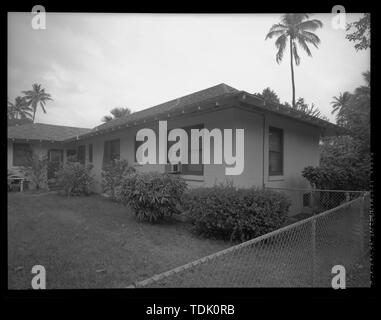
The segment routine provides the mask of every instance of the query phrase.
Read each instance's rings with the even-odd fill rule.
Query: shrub
[[[195,231],[207,237],[218,238],[234,241],[245,241],[272,231],[282,226],[286,220],[289,207],[291,203],[283,194],[272,191],[255,189],[256,188],[242,189],[238,189],[231,186],[216,186],[209,188],[199,188],[193,189],[186,193],[182,200],[183,206],[186,211]]]
[[[34,188],[39,189],[48,189],[48,160],[46,156],[40,156],[37,152],[33,152],[32,156],[28,160],[28,166],[22,169],[23,173],[27,180],[31,182]]]
[[[89,195],[91,192],[91,188],[94,182],[94,178],[91,174],[92,165],[84,165],[77,162],[68,162],[60,168],[57,172],[57,183],[65,192],[68,197],[72,195]]]
[[[184,180],[180,177],[175,175],[155,173],[136,173],[123,178],[121,184],[116,190],[116,199],[127,205],[127,204],[134,210],[135,214],[139,220],[146,220],[152,223],[162,219],[166,216],[170,216],[175,213],[179,213],[179,207],[181,198],[187,186]]]
[[[325,166],[315,167],[309,166],[304,168],[302,174],[310,183],[312,187],[319,189],[342,190],[362,190],[367,189],[367,183],[369,183],[369,179],[365,178],[366,179],[362,178],[370,175],[365,174],[365,175],[360,174],[361,170],[354,167],[347,166],[340,167],[331,165],[331,166],[323,165]]]
[[[102,186],[103,192],[109,193],[115,199],[115,191],[117,187],[121,184],[122,180],[130,175],[135,172],[135,168],[129,166],[127,160],[119,160],[117,159],[112,161],[107,164],[105,164],[102,170]]]

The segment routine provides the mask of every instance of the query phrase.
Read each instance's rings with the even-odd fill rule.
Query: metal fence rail
[[[284,193],[291,201],[291,206],[289,212],[290,216],[303,213],[309,215],[317,214],[336,207],[344,203],[364,195],[364,191],[331,190],[314,189],[310,190],[302,189],[278,188],[266,187],[266,190],[269,190]]]
[[[343,265],[348,272],[364,255],[369,249],[369,212],[365,212],[368,196],[363,193],[356,192],[351,195],[329,197],[324,195],[315,193],[315,208],[312,216],[264,235],[205,257],[142,281],[134,283],[131,287],[299,287],[325,287],[330,286],[332,277],[331,270],[334,265]],[[318,211],[334,203],[334,207],[317,214]]]

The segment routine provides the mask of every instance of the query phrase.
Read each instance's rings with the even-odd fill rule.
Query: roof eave
[[[319,118],[304,114],[301,112],[297,112],[293,110],[288,110],[284,105],[274,103],[266,104],[265,100],[261,98],[243,91],[239,99],[242,103],[250,105],[255,107],[265,112],[268,112],[283,116],[315,126],[319,127],[321,130],[321,136],[328,136],[345,135],[349,134],[349,131],[342,127]]]
[[[63,140],[45,139],[28,138],[12,137],[7,137],[8,140],[15,141],[35,142],[42,142],[57,143],[61,143],[65,141]]]
[[[113,127],[92,131],[79,136],[64,140],[64,142],[72,142],[94,136],[105,134],[110,132],[124,129],[128,127],[134,127],[150,122],[163,120],[174,119],[182,116],[186,116],[192,114],[220,108],[226,105],[230,101],[234,100],[238,103],[238,98],[242,91],[234,93],[229,93],[216,97],[211,98],[200,102],[191,104],[179,109],[175,110],[162,112],[152,116],[148,116],[138,120],[132,120],[120,125],[116,125]]]

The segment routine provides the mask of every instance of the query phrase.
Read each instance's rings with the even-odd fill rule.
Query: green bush
[[[323,166],[315,167],[309,166],[304,168],[302,174],[310,183],[313,188],[321,189],[334,190],[368,190],[369,176],[367,173],[361,175],[362,171],[358,168],[347,166],[340,167],[332,165],[325,165]]]
[[[128,161],[124,160],[114,159],[116,160],[111,161],[107,164],[105,164],[102,170],[102,186],[103,192],[110,194],[112,198],[115,198],[115,191],[117,187],[121,184],[122,180],[130,175],[135,172],[135,168],[129,166]]]
[[[199,188],[193,189],[185,194],[182,200],[183,207],[186,211],[188,217],[193,226],[194,230],[203,236],[233,241],[245,241],[272,231],[282,226],[287,218],[288,210],[291,203],[283,194],[271,191],[255,189],[256,188],[242,189],[238,189],[231,186],[215,186],[210,188]]]
[[[94,182],[94,179],[91,173],[92,165],[84,165],[80,163],[76,162],[68,162],[58,170],[56,175],[57,181],[58,186],[62,188],[65,192],[68,197],[74,195],[89,195]]]
[[[124,204],[129,205],[134,211],[139,220],[146,220],[152,223],[162,219],[175,213],[179,213],[180,200],[187,186],[184,180],[180,177],[175,175],[155,173],[136,173],[123,178],[121,184],[116,190],[116,199]]]
[[[21,169],[25,177],[31,184],[35,189],[39,189],[48,190],[48,166],[49,162],[46,156],[42,156],[35,152],[28,158],[28,165]]]

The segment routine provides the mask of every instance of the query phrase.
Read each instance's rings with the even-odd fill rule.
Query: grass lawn
[[[46,270],[46,288],[116,288],[125,287],[138,280],[142,280],[155,274],[160,273],[220,250],[229,247],[229,243],[201,238],[188,231],[189,226],[176,220],[154,225],[138,222],[130,211],[126,207],[98,196],[68,198],[54,194],[26,193],[8,193],[8,288],[13,289],[31,289],[31,270],[34,265],[43,265]]]
[[[133,283],[182,265],[231,246],[228,242],[205,239],[190,233],[189,225],[173,219],[154,225],[138,222],[132,213],[124,206],[98,196],[68,198],[59,195],[32,193],[8,193],[8,288],[31,288],[31,270],[34,265],[45,265],[47,288],[111,288],[126,287]],[[312,224],[308,222],[291,228],[271,238],[218,257],[205,264],[201,264],[147,286],[164,287],[220,286],[224,287],[243,286],[287,287],[312,286]],[[338,210],[333,214],[327,215],[316,221],[315,254],[316,276],[315,286],[330,286],[332,277],[331,270],[335,264],[344,265],[350,275],[347,286],[369,286],[369,268],[365,261],[352,272],[354,264],[360,255],[358,208],[353,205]]]

